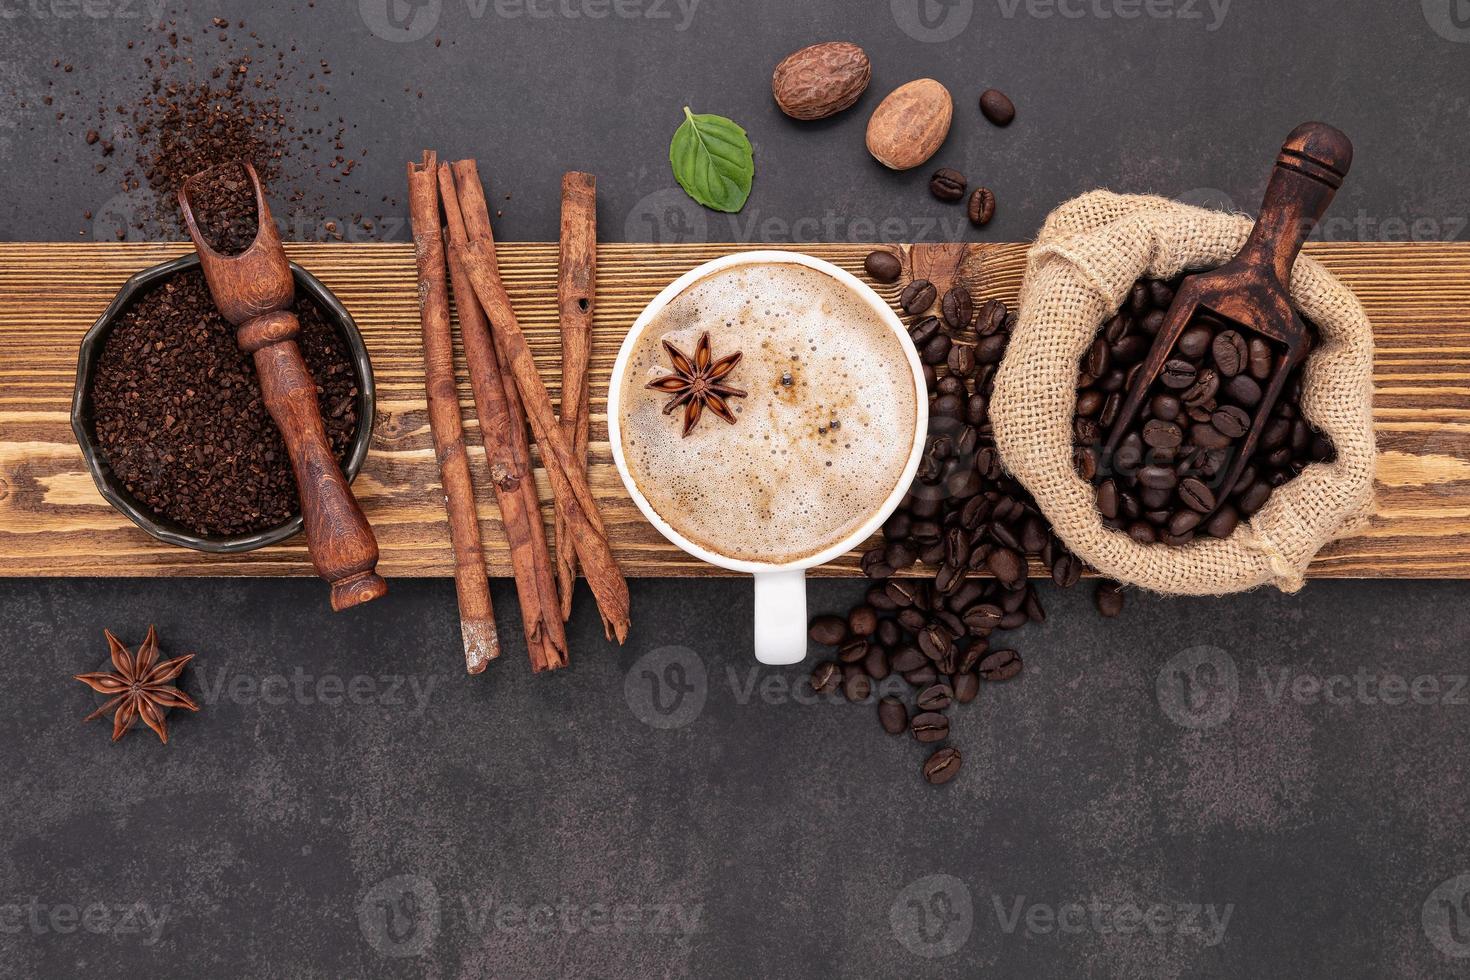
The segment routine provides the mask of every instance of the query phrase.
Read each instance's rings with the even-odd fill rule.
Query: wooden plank
[[[72,438],[68,417],[79,339],[130,273],[187,252],[185,244],[0,243],[0,576],[310,575],[302,539],[243,556],[211,556],[158,544],[110,508],[97,494]],[[1329,577],[1470,577],[1470,243],[1341,243],[1308,245],[1308,250],[1354,288],[1374,322],[1378,342],[1376,424],[1380,444],[1379,514],[1367,530],[1324,551],[1311,573]],[[287,250],[338,294],[360,323],[375,364],[378,406],[373,452],[355,486],[382,545],[381,572],[387,576],[449,576],[453,569],[426,416],[411,244],[295,244]],[[649,527],[624,493],[606,445],[605,382],[622,337],[643,306],[666,284],[699,262],[749,246],[607,244],[599,247],[599,284],[593,360],[592,481],[621,560],[630,576],[724,575],[681,554]],[[503,276],[553,393],[558,383],[559,357],[555,310],[556,245],[551,243],[506,243],[500,249]],[[960,275],[983,295],[1015,301],[1025,253],[1024,244],[927,247],[917,257],[934,276]],[[485,474],[466,376],[461,364],[461,390],[489,568],[494,575],[510,574],[498,514]],[[802,250],[858,272],[869,245],[801,245]],[[825,575],[857,575],[855,554],[817,571]],[[537,474],[544,500],[549,496],[543,474]]]

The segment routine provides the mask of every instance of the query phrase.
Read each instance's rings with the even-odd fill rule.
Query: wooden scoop
[[[1292,270],[1300,249],[1328,207],[1350,168],[1353,152],[1349,139],[1335,127],[1310,121],[1295,128],[1284,142],[1265,193],[1260,214],[1245,244],[1231,261],[1214,270],[1184,278],[1147,357],[1137,372],[1105,446],[1105,459],[1111,459],[1183,332],[1198,312],[1206,312],[1242,330],[1254,332],[1278,346],[1272,375],[1255,410],[1252,424],[1221,486],[1233,486],[1249,460],[1290,373],[1307,353],[1306,326],[1290,304],[1289,291]]]
[[[295,283],[256,173],[250,163],[241,163],[254,191],[258,229],[255,239],[243,252],[229,257],[215,251],[198,228],[187,191],[197,175],[182,185],[177,196],[214,302],[224,317],[237,328],[237,344],[252,355],[266,406],[286,444],[299,494],[309,552],[317,572],[331,584],[331,605],[335,612],[384,596],[388,585],[374,570],[379,556],[378,544],[332,452],[318,409],[316,390],[296,341],[300,324],[292,311]]]

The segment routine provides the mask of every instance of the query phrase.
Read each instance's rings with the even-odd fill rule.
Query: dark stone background
[[[605,644],[585,593],[573,623],[574,669],[532,680],[505,583],[496,583],[506,656],[480,679],[459,673],[453,590],[449,581],[398,581],[386,601],[333,618],[316,581],[7,581],[0,584],[0,760],[0,976],[907,976],[1444,976],[1470,973],[1470,834],[1466,827],[1468,589],[1461,583],[1314,583],[1296,597],[1263,592],[1219,601],[1132,598],[1121,622],[1103,624],[1083,590],[1046,596],[1050,620],[1015,637],[1027,671],[954,717],[965,771],[941,791],[920,782],[918,748],[880,734],[871,709],[810,702],[799,670],[758,669],[750,656],[748,584],[715,580],[633,582],[635,633],[622,651]],[[194,5],[181,19],[195,28],[223,12],[333,68],[322,116],[347,119],[349,153],[369,152],[349,179],[320,187],[325,215],[382,214],[378,233],[398,237],[403,163],[426,145],[480,159],[506,201],[503,239],[553,239],[559,172],[576,166],[599,174],[604,240],[944,238],[958,215],[926,196],[925,173],[887,174],[864,155],[863,119],[886,89],[928,73],[957,93],[957,124],[941,159],[995,188],[1001,207],[988,239],[1025,239],[1057,202],[1096,185],[1253,208],[1279,138],[1304,117],[1332,120],[1355,139],[1357,166],[1333,208],[1335,239],[1462,238],[1470,203],[1463,167],[1470,100],[1470,11],[1455,0],[1369,4],[1235,0],[1219,15],[1201,0],[925,0],[800,2],[701,0],[688,18],[669,0],[431,2],[420,16],[439,18],[423,39],[392,44],[369,31],[375,3]],[[0,2],[0,230],[6,239],[75,239],[118,190],[79,137],[96,102],[131,100],[140,52],[125,49],[156,9],[144,0]],[[142,730],[113,746],[102,723],[78,724],[98,699],[68,677],[104,660],[104,626],[135,644],[155,621],[168,654],[199,652],[185,680],[204,711],[174,720],[167,749]],[[667,175],[666,143],[686,103],[742,121],[756,145],[758,180],[746,213],[730,219],[686,206]],[[799,127],[772,107],[768,69],[791,48],[834,36],[861,42],[876,60],[873,87],[857,109],[829,123]],[[1019,121],[1003,132],[980,122],[972,99],[991,83],[1017,98]],[[827,581],[812,586],[813,608],[845,608],[862,586]],[[48,66],[55,57],[78,65],[64,80]],[[36,104],[52,80],[56,106]]]

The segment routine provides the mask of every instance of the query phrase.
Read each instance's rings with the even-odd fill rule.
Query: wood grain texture
[[[80,339],[125,279],[136,271],[188,252],[187,244],[0,243],[0,576],[311,575],[303,538],[240,556],[210,556],[158,543],[102,501],[84,467],[67,421]],[[1379,512],[1367,530],[1326,549],[1311,569],[1315,577],[1470,577],[1470,243],[1312,243],[1306,248],[1354,289],[1374,323],[1377,342],[1375,421],[1380,450]],[[287,244],[288,254],[331,287],[357,319],[373,359],[379,395],[373,449],[353,488],[378,536],[384,576],[451,576],[453,560],[426,411],[412,246],[389,244]],[[725,575],[680,553],[646,523],[626,495],[606,447],[605,383],[628,325],[660,289],[697,263],[751,246],[606,244],[598,248],[599,281],[592,360],[590,479],[620,560],[629,576]],[[560,358],[556,296],[556,243],[506,243],[498,247],[502,275],[553,398],[559,394]],[[1012,303],[1017,297],[1026,245],[922,248],[915,263]],[[456,365],[488,568],[497,577],[510,574],[507,550],[479,439],[465,366]],[[799,248],[859,274],[870,245],[812,245]],[[858,575],[855,554],[814,571],[818,575]],[[550,498],[543,471],[536,477],[543,501]]]

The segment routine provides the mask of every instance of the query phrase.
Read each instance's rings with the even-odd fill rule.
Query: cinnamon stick
[[[588,173],[568,172],[562,178],[559,264],[558,273],[558,302],[562,347],[562,372],[560,414],[562,429],[571,443],[576,463],[585,474],[590,424],[590,396],[588,379],[596,280],[596,177]],[[575,550],[571,544],[564,507],[557,506],[555,524],[555,551],[563,621],[570,617],[577,570]]]
[[[599,510],[584,471],[576,465],[570,443],[559,424],[529,348],[501,280],[483,190],[473,161],[459,161],[452,167],[461,209],[468,229],[464,236],[450,226],[450,252],[457,253],[492,327],[492,334],[502,367],[510,373],[519,392],[551,483],[555,500],[567,516],[570,537],[599,608],[607,636],[623,643],[629,627],[629,598],[627,584],[609,546]]]
[[[524,412],[512,380],[503,374],[484,313],[472,289],[458,254],[449,254],[449,270],[483,443],[511,554],[511,561],[532,669],[536,672],[563,667],[568,663],[568,647],[563,622],[557,615],[558,595],[532,470]],[[466,234],[463,216],[458,205],[449,164],[439,164],[438,180],[444,196],[445,217],[453,238],[462,238]]]
[[[420,310],[425,364],[425,380],[431,435],[439,465],[449,524],[466,667],[469,674],[479,674],[500,651],[484,563],[472,481],[466,454],[455,380],[444,245],[440,229],[436,158],[432,151],[425,151],[421,165],[408,164],[410,211],[418,273]]]

